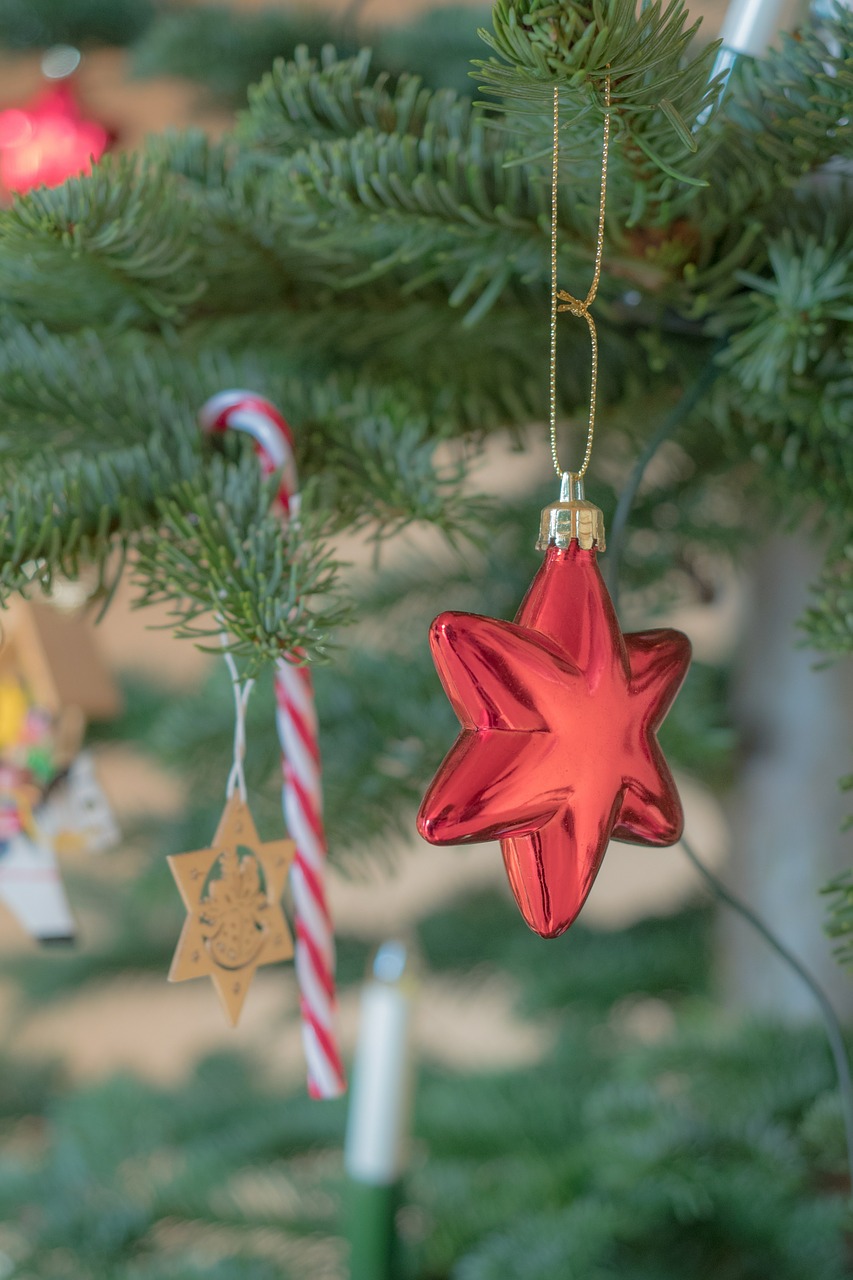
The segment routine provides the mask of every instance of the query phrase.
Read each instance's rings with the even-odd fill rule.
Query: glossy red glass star
[[[436,668],[463,729],[433,781],[418,813],[418,831],[434,845],[500,840],[511,887],[527,924],[544,937],[555,937],[570,927],[588,895],[610,838],[662,847],[678,840],[684,824],[680,800],[655,735],[685,676],[691,655],[688,638],[676,630],[655,630],[622,635],[593,550],[581,550],[574,541],[566,550],[551,547],[513,623],[462,613],[444,613],[433,622],[430,640]]]

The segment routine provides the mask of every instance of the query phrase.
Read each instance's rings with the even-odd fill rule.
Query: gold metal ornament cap
[[[605,533],[603,512],[592,503],[585,500],[582,476],[569,472],[563,472],[561,482],[560,500],[545,507],[541,514],[539,537],[536,546],[541,552],[552,546],[565,549],[574,541],[583,549],[588,550],[594,547],[601,551],[605,550]]]

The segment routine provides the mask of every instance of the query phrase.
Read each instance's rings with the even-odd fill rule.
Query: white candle
[[[724,48],[731,53],[759,57],[764,54],[777,33],[783,26],[783,17],[789,6],[788,0],[731,0],[720,32]]]
[[[723,75],[726,79],[739,56],[761,57],[765,53],[777,32],[788,25],[792,13],[791,0],[731,0],[721,28],[722,47],[718,51],[711,79]],[[712,112],[709,106],[698,116],[697,125],[703,125]]]
[[[398,1181],[407,1165],[412,1089],[410,1032],[412,1015],[411,984],[406,973],[406,949],[401,942],[387,942],[378,950],[373,967],[373,979],[363,989],[361,1004],[361,1022],[354,1068],[344,1156],[346,1171],[353,1180],[377,1186],[388,1186]]]

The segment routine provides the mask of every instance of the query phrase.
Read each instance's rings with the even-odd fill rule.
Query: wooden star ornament
[[[281,902],[287,876],[295,851],[295,844],[287,839],[261,843],[248,806],[236,790],[227,802],[210,848],[171,856],[167,860],[188,912],[169,973],[169,981],[178,982],[209,975],[231,1024],[236,1027],[252,978],[259,967],[290,959],[295,951]]]

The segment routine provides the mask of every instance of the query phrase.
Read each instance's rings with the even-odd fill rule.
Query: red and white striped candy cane
[[[335,1028],[335,956],[333,931],[325,887],[326,844],[322,816],[321,767],[317,719],[310,671],[294,653],[278,659],[275,674],[278,736],[282,747],[283,813],[296,850],[291,879],[295,911],[296,939],[295,957],[308,1076],[308,1092],[314,1098],[332,1098],[344,1092],[346,1085]],[[273,404],[250,391],[233,390],[220,393],[204,403],[198,418],[205,432],[243,431],[254,438],[264,472],[282,471],[278,499],[284,520],[298,513],[298,495],[292,431]]]

